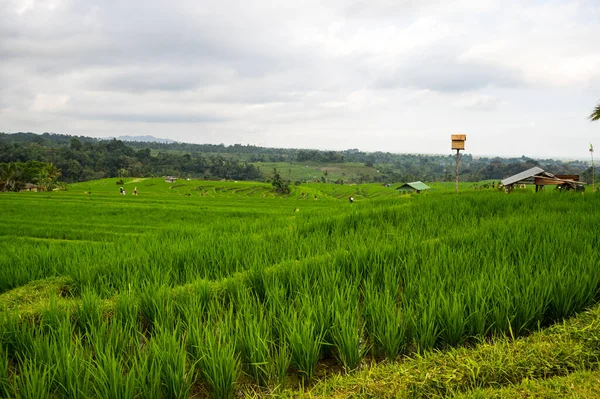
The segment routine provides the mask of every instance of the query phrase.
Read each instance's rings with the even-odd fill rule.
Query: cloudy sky
[[[467,152],[477,155],[518,155],[587,158],[589,142],[600,144],[600,124],[586,120],[600,97],[600,0],[251,0],[0,0],[0,131],[52,132],[99,137],[126,135],[145,135],[197,143],[253,144],[266,146],[422,153],[450,153],[450,133],[467,133]]]

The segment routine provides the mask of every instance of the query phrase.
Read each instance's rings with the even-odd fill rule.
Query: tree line
[[[365,152],[355,149],[340,151],[327,151],[304,149],[271,148],[248,145],[241,145],[140,142],[126,142],[115,139],[110,140],[60,134],[0,133],[0,163],[26,163],[32,161],[54,165],[60,171],[59,180],[66,183],[112,177],[146,177],[170,175],[206,179],[266,180],[272,177],[269,172],[267,176],[258,168],[261,162],[307,163],[342,165],[346,163],[359,164],[367,168],[375,168],[380,172],[372,176],[358,172],[355,176],[348,176],[345,182],[372,182],[429,181],[453,181],[454,175],[455,155],[398,154],[387,152]],[[475,157],[470,154],[463,154],[460,168],[460,179],[464,181],[475,181],[504,178],[534,166],[538,166],[555,174],[583,174],[585,178],[591,171],[585,161],[565,161],[550,159],[533,159],[525,156],[508,158],[496,157]]]
[[[49,163],[30,160],[26,162],[16,162],[0,163],[0,191],[18,191],[27,189],[28,185],[33,185],[37,191],[50,191],[63,186],[58,180],[61,174],[60,170],[53,164]]]
[[[112,177],[148,177],[169,175],[209,179],[260,180],[264,179],[262,172],[254,165],[217,154],[186,153],[167,151],[158,151],[147,148],[136,149],[120,140],[99,140],[88,138],[67,136],[69,141],[65,141],[65,135],[54,135],[50,134],[38,135],[31,134],[9,135],[0,133],[0,163],[25,163],[31,161],[54,164],[61,172],[61,180],[66,183]]]

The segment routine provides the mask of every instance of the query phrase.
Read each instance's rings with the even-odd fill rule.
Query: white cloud
[[[491,111],[497,108],[500,103],[499,99],[493,96],[482,94],[484,95],[478,95],[468,94],[459,97],[453,101],[453,105],[459,108],[474,109],[482,110]]]
[[[30,108],[33,112],[43,112],[48,111],[53,112],[61,109],[65,107],[69,99],[69,95],[65,95],[47,94],[42,93],[36,95]]]
[[[447,152],[447,135],[460,130],[469,134],[472,151],[481,153],[520,154],[533,151],[552,156],[554,151],[578,151],[577,140],[588,141],[600,128],[584,119],[600,97],[600,48],[595,44],[600,33],[600,5],[594,0],[563,1],[479,0],[346,0],[291,2],[224,0],[219,2],[167,1],[9,0],[9,7],[0,7],[0,106],[3,124],[0,130],[47,131],[106,136],[141,133],[193,141],[239,142],[292,147],[360,148],[371,150],[423,152]],[[559,137],[568,130],[573,147],[544,143],[543,136]],[[508,132],[518,136],[523,149],[506,146],[501,137]]]

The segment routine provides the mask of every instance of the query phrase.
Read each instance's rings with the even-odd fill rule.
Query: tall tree
[[[61,171],[52,163],[47,163],[39,170],[38,179],[38,184],[41,189],[45,191],[50,191],[54,189],[57,184],[57,178],[61,176]]]
[[[600,120],[600,102],[594,109],[589,118],[592,121],[596,121]]]

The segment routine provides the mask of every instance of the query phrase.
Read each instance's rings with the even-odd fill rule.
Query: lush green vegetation
[[[27,188],[28,183],[30,192],[34,188],[41,191],[51,191],[59,187],[64,188],[64,184],[59,183],[58,179],[61,173],[52,163],[46,163],[35,161],[22,162],[0,163],[0,191],[20,191]]]
[[[61,179],[66,183],[112,177],[148,177],[169,175],[207,179],[258,180],[264,181],[272,178],[272,168],[278,168],[282,178],[292,182],[383,183],[420,181],[454,181],[455,157],[450,151],[448,155],[394,154],[387,152],[368,153],[354,149],[339,151],[326,151],[299,149],[269,148],[236,144],[230,146],[209,144],[129,142],[118,140],[106,140],[47,133],[40,135],[30,133],[0,134],[0,163],[36,161],[55,164],[62,173]],[[509,176],[535,166],[539,166],[556,174],[582,174],[584,179],[591,181],[591,170],[585,161],[564,161],[549,159],[534,160],[525,156],[516,158],[478,157],[464,153],[460,167],[460,178],[465,181],[496,180]]]
[[[394,363],[404,356],[427,356],[432,350],[469,347],[487,338],[526,335],[596,303],[600,283],[597,225],[600,221],[600,197],[590,194],[533,193],[525,189],[508,195],[492,190],[473,190],[451,195],[452,185],[435,185],[431,193],[403,196],[382,184],[360,185],[309,184],[291,187],[290,194],[277,194],[269,183],[187,181],[167,183],[160,179],[125,179],[126,196],[120,196],[116,178],[72,185],[66,192],[0,194],[3,222],[0,226],[0,302],[4,308],[0,321],[0,396],[141,397],[233,396],[236,391],[286,394],[290,388],[307,387],[330,370],[351,374],[376,361]],[[499,385],[519,381],[516,377],[499,381]],[[471,389],[494,385],[472,383]],[[349,194],[357,199],[352,205],[347,200]]]

